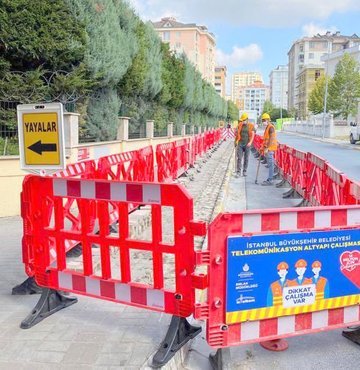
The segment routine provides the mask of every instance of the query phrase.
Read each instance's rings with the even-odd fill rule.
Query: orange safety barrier
[[[315,155],[311,153],[307,153],[307,180],[306,199],[310,204],[314,206],[318,206],[322,204],[324,187],[324,177],[325,165],[326,161],[322,158]]]
[[[23,182],[23,189],[21,195],[21,214],[24,221],[23,226],[24,232],[22,241],[23,261],[26,267],[26,271],[29,276],[33,276],[34,271],[33,264],[34,261],[33,250],[30,246],[31,244],[31,236],[34,232],[32,219],[40,212],[35,208],[31,200],[27,184],[30,176],[26,176]],[[92,179],[96,179],[96,165],[94,160],[89,160],[67,165],[66,169],[56,172],[52,177],[59,178],[69,178]],[[79,217],[79,211],[83,205],[75,199],[66,199],[63,206],[64,212],[64,222],[71,231],[76,232],[81,232],[81,221]],[[50,199],[44,199],[47,203],[47,208],[43,210],[42,216],[46,218],[48,223],[52,221],[53,204]],[[94,224],[96,210],[93,203],[89,202],[87,211],[90,218]],[[80,243],[73,240],[69,240],[64,244],[66,253]],[[55,254],[55,246],[52,241],[50,255],[53,261]]]
[[[138,162],[137,166],[138,168],[136,181],[140,181],[153,182],[155,177],[154,168],[154,153],[152,145],[147,147],[145,147],[138,150]]]
[[[206,320],[207,340],[210,346],[217,348],[260,342],[265,348],[276,350],[286,349],[287,343],[273,340],[360,324],[360,309],[359,302],[360,276],[356,256],[360,249],[356,246],[359,239],[360,206],[297,208],[247,211],[221,214],[210,224],[208,233],[209,243],[208,250],[203,251],[204,261],[209,267],[209,282],[206,302],[199,302],[195,309],[195,318]],[[298,275],[293,269],[295,264],[299,259],[309,266],[314,260],[322,262],[327,278],[334,284],[332,290],[337,283],[339,289],[330,296],[321,297],[321,288],[308,281],[302,286],[320,293],[309,295],[308,305],[298,303],[295,292],[287,294],[282,292],[288,287],[295,289],[302,284],[289,282]],[[352,247],[325,248],[328,242],[316,239],[345,234],[346,239],[356,243]],[[305,239],[308,246],[312,243],[323,245],[323,249],[316,252],[310,248],[281,248],[282,243],[293,239]],[[278,269],[284,269],[286,279],[279,298],[270,297],[270,301],[267,287],[272,287],[271,281],[279,282]],[[336,274],[331,280],[330,270]],[[340,288],[347,283],[348,290]],[[307,270],[307,275],[312,276],[312,272]],[[261,247],[261,241],[268,247]]]
[[[156,146],[157,173],[157,178],[159,182],[166,182],[173,181],[176,177],[174,171],[175,152],[174,147],[174,143],[166,143],[162,144]]]
[[[173,151],[174,149],[173,158],[174,158],[173,163],[173,170],[172,168],[173,176],[173,180],[181,176],[182,175],[189,169],[190,165],[190,139],[181,139],[183,140],[178,140],[174,142],[174,144]]]
[[[323,191],[322,196],[321,205],[343,205],[348,204],[348,189],[347,184],[349,180],[345,175],[328,163],[326,161],[323,176]]]
[[[307,163],[307,154],[304,152],[294,149],[293,148],[292,157],[292,163],[291,168],[288,169],[291,171],[291,185],[295,191],[299,194],[304,198],[306,197],[307,181],[306,171],[307,171],[306,165]]]
[[[40,286],[52,289],[76,293],[186,317],[192,314],[195,298],[195,289],[203,278],[195,273],[196,255],[194,248],[194,235],[204,236],[206,232],[206,223],[193,221],[193,200],[184,188],[176,184],[143,183],[100,180],[86,180],[28,176],[23,185],[24,191],[30,199],[31,208],[38,210],[31,215],[27,214],[27,222],[31,222],[31,239],[29,245],[33,259],[33,266],[26,266],[26,271],[32,271],[36,281]],[[151,217],[151,240],[136,239],[130,235],[128,206],[133,203],[149,205]],[[81,230],[73,230],[66,225],[64,202],[69,199],[76,201],[82,205],[79,209],[79,217],[81,221]],[[151,270],[152,282],[147,281],[143,278],[138,282],[136,269],[132,264],[132,253],[139,253],[138,259],[151,257],[152,263]],[[82,244],[83,252],[81,265],[73,267],[66,258],[66,242],[71,240]],[[170,216],[163,217],[164,207],[173,207],[173,240],[166,240],[162,232],[164,222],[169,222]],[[118,219],[121,231],[116,235],[112,235],[109,229],[111,217],[109,203],[115,203],[119,211]],[[164,257],[174,262],[170,268],[176,272],[173,277],[165,283],[164,263]],[[99,232],[95,232],[92,218],[88,213],[89,205],[96,203]],[[49,201],[53,204],[51,218],[47,216]],[[111,253],[119,255],[114,262]]]
[[[136,181],[138,177],[138,165],[139,155],[137,150],[126,152],[111,155],[100,158],[98,162],[98,177],[104,179],[123,181]]]

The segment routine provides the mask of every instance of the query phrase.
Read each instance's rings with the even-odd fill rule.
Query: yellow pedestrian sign
[[[33,172],[38,172],[42,170],[46,171],[52,170],[63,169],[65,165],[63,123],[63,112],[61,103],[51,103],[49,104],[33,104],[19,105],[17,109],[18,113],[18,122],[19,132],[20,150],[21,168]]]

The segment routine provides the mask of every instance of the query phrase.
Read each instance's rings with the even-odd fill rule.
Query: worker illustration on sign
[[[281,306],[283,302],[283,288],[289,286],[289,281],[286,277],[288,273],[289,267],[287,263],[286,262],[282,262],[278,264],[277,268],[280,279],[272,283],[268,291],[267,300],[267,306]]]
[[[296,279],[292,280],[289,282],[289,286],[298,286],[312,284],[312,283],[311,279],[305,278],[304,275],[306,271],[307,267],[307,262],[303,259],[299,259],[295,264],[295,270],[298,276]]]
[[[314,275],[311,280],[312,283],[316,285],[316,300],[319,300],[329,298],[329,284],[327,279],[321,276],[320,275],[322,265],[320,261],[314,261],[312,264],[312,271]]]

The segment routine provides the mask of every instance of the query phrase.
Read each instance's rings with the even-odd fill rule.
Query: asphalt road
[[[280,132],[278,134],[278,141],[281,143],[286,144],[302,151],[311,152],[329,161],[332,165],[340,170],[350,178],[359,181],[360,179],[360,143],[353,145],[344,142],[344,144],[338,144],[327,142],[322,142],[317,139],[313,139],[310,137],[298,136],[291,134],[287,134]]]

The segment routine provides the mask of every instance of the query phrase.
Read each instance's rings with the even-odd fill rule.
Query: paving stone
[[[105,343],[80,343],[78,342],[73,344],[67,352],[66,352],[62,362],[64,364],[95,364],[104,344]]]

